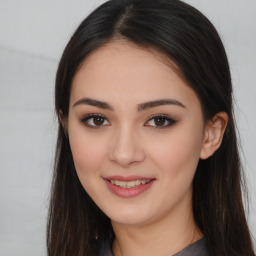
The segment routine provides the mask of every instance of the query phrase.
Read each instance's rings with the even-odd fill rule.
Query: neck
[[[170,256],[180,251],[184,248],[198,240],[202,237],[200,230],[198,229],[194,220],[191,207],[189,211],[177,212],[171,215],[163,216],[160,220],[142,225],[125,225],[113,222],[112,223],[116,238],[113,244],[113,252],[115,256],[127,256],[131,255],[136,256],[151,256],[155,255],[162,256]]]

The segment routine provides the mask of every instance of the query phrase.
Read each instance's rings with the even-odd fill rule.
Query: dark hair
[[[238,150],[235,127],[233,118],[232,87],[228,60],[222,43],[216,30],[207,18],[194,8],[187,4],[177,0],[110,0],[100,6],[85,19],[77,29],[67,45],[60,61],[56,77],[55,100],[56,113],[62,110],[64,117],[68,116],[70,92],[73,78],[81,65],[88,55],[108,42],[117,39],[123,39],[148,49],[153,49],[164,55],[178,66],[177,72],[197,94],[201,102],[205,120],[211,119],[216,113],[223,111],[228,114],[229,120],[222,144],[213,156],[205,160],[200,159],[193,183],[193,212],[196,223],[207,240],[211,255],[236,256],[253,256],[253,249],[242,201],[242,194],[241,187],[243,179]],[[114,235],[109,218],[105,216],[90,198],[80,183],[74,165],[68,139],[61,124],[59,124],[54,173],[48,221],[47,240],[48,255],[52,256],[89,255],[98,255],[99,244],[106,243],[112,243]]]

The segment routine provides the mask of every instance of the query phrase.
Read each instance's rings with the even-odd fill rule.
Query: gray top
[[[172,256],[208,256],[210,255],[209,252],[206,239],[204,238],[203,238],[199,240],[183,249],[183,250],[179,252]],[[113,256],[113,255],[110,248],[105,248],[102,248],[100,255],[101,256]]]

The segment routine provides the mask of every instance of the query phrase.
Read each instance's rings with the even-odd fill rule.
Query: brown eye
[[[96,116],[92,118],[92,121],[94,125],[98,126],[103,124],[105,120],[103,117],[99,116]]]
[[[154,124],[157,126],[164,126],[166,122],[166,118],[160,117],[152,119],[154,120]]]
[[[145,125],[146,126],[148,126],[156,128],[165,128],[170,126],[176,122],[172,119],[166,116],[159,115],[159,116],[152,117]]]
[[[81,122],[85,124],[87,127],[96,128],[103,126],[111,125],[110,124],[108,120],[104,117],[100,115],[95,114],[91,114],[91,115],[84,117],[86,118],[81,119]]]

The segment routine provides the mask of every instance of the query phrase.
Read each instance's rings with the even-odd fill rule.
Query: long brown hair
[[[122,38],[145,48],[152,48],[165,55],[177,65],[179,74],[197,94],[201,102],[205,120],[209,119],[219,112],[224,110],[229,116],[229,120],[222,144],[215,154],[207,160],[200,160],[193,182],[193,210],[195,221],[207,240],[211,255],[236,256],[249,256],[254,255],[249,231],[243,205],[241,187],[243,183],[243,175],[239,157],[235,125],[233,114],[232,86],[228,61],[223,45],[217,32],[208,19],[197,10],[189,5],[177,0],[110,0],[99,7],[86,18],[77,29],[64,50],[57,72],[55,92],[55,106],[57,115],[61,109],[65,118],[68,116],[69,100],[72,81],[78,69],[87,56],[95,50],[106,43],[117,38]],[[91,256],[99,254],[99,247],[104,243],[112,244],[114,235],[109,218],[95,205],[82,186],[77,176],[66,132],[59,122],[57,145],[48,221],[47,238],[48,256],[56,256],[87,255]]]

